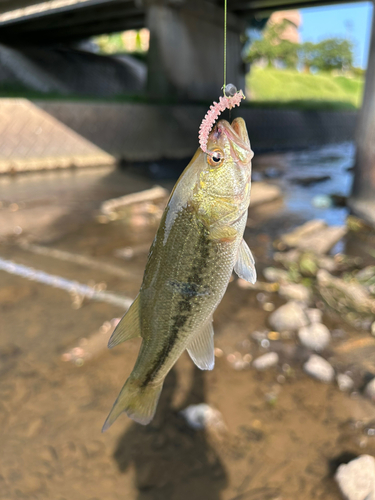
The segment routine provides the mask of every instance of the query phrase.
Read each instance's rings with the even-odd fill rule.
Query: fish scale
[[[212,369],[214,364],[212,316],[227,288],[233,269],[239,276],[252,282],[256,279],[253,256],[243,238],[250,200],[251,166],[252,153],[245,123],[242,119],[238,118],[230,124],[222,119],[212,131],[207,142],[208,154],[199,149],[181,176],[172,192],[150,251],[140,291],[136,299],[115,330],[109,342],[110,348],[130,338],[142,337],[142,343],[136,363],[130,376],[123,387],[102,429],[107,429],[123,411],[140,424],[148,424],[153,417],[165,377],[186,348],[194,363],[201,369]]]

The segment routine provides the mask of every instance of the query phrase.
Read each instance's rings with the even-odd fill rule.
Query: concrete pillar
[[[362,108],[360,112],[356,135],[356,155],[353,186],[350,201],[350,206],[356,214],[370,222],[375,224],[375,10],[374,8],[372,23],[372,31],[365,88],[363,103]]]
[[[148,91],[149,95],[156,98],[185,100],[213,100],[219,97],[223,83],[223,40],[224,36],[223,25],[224,15],[223,10],[212,3],[197,0],[177,1],[149,0],[147,8],[147,25],[150,30],[150,47],[148,57]],[[245,82],[244,78],[245,72],[241,57],[242,46],[240,36],[244,30],[244,26],[240,20],[232,15],[228,15],[227,54],[227,83],[232,83],[244,90]]]

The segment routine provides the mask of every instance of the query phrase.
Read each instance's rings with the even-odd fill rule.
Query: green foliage
[[[254,41],[250,46],[246,55],[246,61],[250,63],[259,62],[266,62],[269,67],[276,67],[281,65],[286,68],[295,68],[299,65],[303,66],[308,73],[311,68],[320,71],[326,71],[339,70],[343,71],[351,69],[353,65],[353,45],[351,41],[339,38],[332,38],[324,40],[318,43],[306,42],[302,44],[293,43],[283,39],[283,35],[287,29],[289,25],[293,25],[290,21],[284,20],[283,22],[275,24],[268,24],[264,30],[261,39]]]
[[[285,66],[289,68],[295,67],[298,61],[297,45],[287,40],[282,40],[282,34],[290,23],[291,22],[285,19],[282,23],[274,24],[269,26],[264,30],[262,38],[252,43],[246,57],[247,62],[251,63],[262,60],[265,60],[269,66],[275,66],[277,61],[282,60]]]
[[[100,53],[105,54],[111,54],[120,53],[125,51],[125,49],[121,33],[116,33],[107,35],[102,35],[95,37],[95,41],[99,47]]]
[[[310,74],[306,73],[301,73],[296,70],[279,70],[272,68],[262,68],[253,66],[247,77],[247,88],[252,100],[252,104],[259,103],[273,105],[277,102],[279,107],[294,107],[298,109],[357,109],[361,105],[364,83],[363,78],[351,78],[343,76],[334,76],[327,73]]]
[[[322,41],[316,44],[309,42],[300,45],[300,60],[307,69],[314,68],[321,71],[344,70],[348,70],[352,68],[353,62],[353,45],[351,41],[345,39],[335,38],[331,38]]]

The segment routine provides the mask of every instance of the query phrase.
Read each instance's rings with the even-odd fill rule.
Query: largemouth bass
[[[114,331],[107,345],[111,348],[128,339],[142,337],[143,341],[134,369],[122,389],[104,425],[105,431],[123,411],[135,421],[145,425],[152,421],[165,377],[185,349],[198,367],[203,370],[211,370],[214,366],[214,351],[212,317],[226,290],[233,270],[241,277],[253,283],[257,280],[252,253],[243,239],[250,199],[252,153],[244,119],[238,118],[230,124],[224,120],[219,121],[209,136],[206,153],[199,149],[176,183],[162,217],[160,225],[150,250],[141,288],[137,297]]]

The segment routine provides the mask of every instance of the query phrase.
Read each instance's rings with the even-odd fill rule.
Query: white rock
[[[272,367],[276,365],[277,365],[279,358],[278,354],[274,352],[270,352],[263,355],[262,355],[253,361],[253,367],[258,370],[264,370]]]
[[[309,324],[309,320],[305,312],[303,307],[298,303],[294,301],[291,301],[286,304],[280,307],[271,314],[269,318],[269,322],[272,328],[277,331],[292,330],[297,330],[300,328]]]
[[[287,245],[291,247],[295,247],[307,236],[327,227],[326,221],[316,219],[309,221],[293,230],[292,232],[285,234],[281,236],[281,240]]]
[[[365,391],[364,391],[366,396],[374,403],[375,403],[375,378],[373,378],[366,386]]]
[[[282,282],[284,283],[289,281],[289,276],[287,271],[286,270],[270,267],[268,267],[263,270],[263,274],[267,281],[272,282]]]
[[[333,380],[335,375],[334,370],[330,363],[323,358],[315,354],[310,356],[310,357],[303,367],[306,373],[315,378],[323,382],[329,383]]]
[[[331,338],[330,333],[328,329],[324,324],[318,323],[313,323],[310,325],[306,326],[299,329],[298,334],[299,339],[302,344],[306,347],[313,350],[320,351],[324,349],[329,343]]]
[[[354,384],[353,379],[352,381],[351,377],[346,374],[338,374],[336,378],[339,389],[344,392],[349,391],[353,388]]]
[[[319,309],[310,308],[306,310],[306,314],[308,317],[311,323],[320,323],[322,322],[323,312]]]
[[[372,456],[366,455],[362,455],[347,464],[340,465],[335,474],[335,479],[345,500],[375,500],[375,460]]]
[[[288,300],[292,300],[309,303],[311,297],[311,293],[310,289],[305,286],[301,284],[296,284],[293,283],[289,284],[284,284],[280,285],[278,292],[283,297]]]
[[[225,430],[225,425],[221,413],[217,410],[205,403],[194,405],[190,405],[186,408],[180,412],[185,419],[188,424],[191,428],[196,429],[213,428],[217,430]]]
[[[270,184],[266,182],[257,182],[252,184],[251,195],[251,204],[252,208],[257,205],[270,202],[282,197],[282,193],[281,189],[277,186]]]

